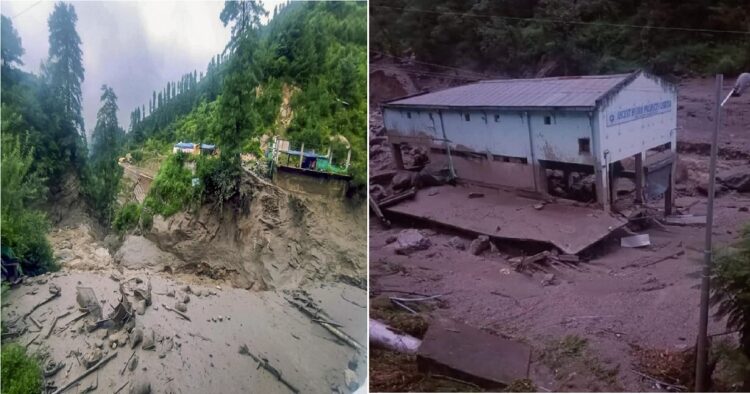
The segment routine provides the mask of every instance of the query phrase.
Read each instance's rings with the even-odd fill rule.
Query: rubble
[[[472,241],[469,247],[469,252],[473,255],[479,255],[490,248],[490,241],[488,236],[484,235],[479,235],[476,239]]]
[[[86,368],[90,368],[96,364],[102,359],[103,355],[101,350],[97,349],[93,349],[83,355],[83,363]]]
[[[345,383],[346,386],[349,390],[354,391],[359,387],[359,383],[357,381],[357,377],[355,372],[350,369],[347,368],[344,373]]]
[[[176,302],[174,308],[178,311],[183,313],[187,311],[187,306],[182,302]]]

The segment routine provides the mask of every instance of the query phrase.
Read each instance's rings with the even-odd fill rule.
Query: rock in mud
[[[181,312],[187,312],[187,306],[182,302],[176,302],[175,305],[175,309]]]
[[[189,295],[186,294],[181,297],[182,299],[182,303],[186,304],[189,303],[190,299]]]
[[[488,236],[484,235],[479,235],[476,239],[472,241],[469,248],[469,252],[473,255],[479,255],[485,251],[490,248],[490,241]]]
[[[408,255],[416,251],[425,250],[431,246],[431,241],[426,237],[417,229],[406,229],[399,232],[395,245],[395,253],[403,255]]]
[[[128,365],[128,369],[131,371],[133,371],[137,368],[138,362],[138,357],[136,354],[130,361]]]
[[[189,294],[190,292],[191,294],[192,290],[190,286],[188,285],[186,285],[182,287],[181,290],[182,291]]]
[[[448,246],[452,247],[459,250],[465,250],[466,248],[466,244],[465,246],[464,240],[457,236],[453,236],[448,242]]]
[[[392,189],[397,191],[404,190],[410,188],[413,184],[413,175],[411,172],[403,171],[397,174],[393,177],[391,185]]]
[[[146,306],[146,301],[144,300],[139,300],[135,302],[134,307],[135,310],[138,315],[143,315],[145,314]]]
[[[143,334],[143,338],[141,348],[144,350],[154,350],[155,348],[154,332],[150,329],[146,329]]]
[[[129,392],[131,394],[151,394],[151,387],[150,382],[144,379],[140,379],[131,384]]]
[[[717,182],[720,182],[724,186],[730,189],[740,192],[750,192],[750,172],[745,168],[735,168],[717,176]]]
[[[94,349],[94,350],[88,352],[83,355],[83,361],[84,365],[87,369],[91,367],[101,360],[103,356],[102,351],[98,349]]]
[[[370,195],[375,201],[379,201],[388,196],[388,194],[386,190],[382,185],[374,184],[370,186]]]
[[[359,383],[357,381],[357,377],[355,372],[350,369],[347,368],[345,371],[345,382],[346,386],[349,390],[354,391],[359,387]]]
[[[55,295],[60,293],[61,291],[60,287],[54,283],[50,283],[49,288],[49,293]]]
[[[135,328],[130,334],[129,338],[131,344],[131,348],[135,348],[143,339],[143,331],[139,328]]]
[[[549,274],[545,274],[541,282],[541,285],[544,286],[549,286],[554,284],[555,278],[554,274],[550,273]]]
[[[195,289],[193,292],[193,293],[196,297],[200,297],[203,296],[203,291],[200,289]]]
[[[173,297],[171,298],[175,297],[175,293],[174,289],[169,289],[166,293],[166,295],[169,297]]]

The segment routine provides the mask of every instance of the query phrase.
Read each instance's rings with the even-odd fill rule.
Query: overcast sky
[[[147,105],[153,91],[162,89],[168,81],[176,81],[185,73],[195,70],[204,71],[212,56],[222,51],[230,37],[230,26],[224,27],[219,18],[224,1],[179,1],[157,2],[115,1],[72,1],[78,16],[77,31],[81,39],[85,72],[82,88],[85,126],[89,136],[95,126],[101,84],[112,86],[119,99],[118,119],[123,128],[129,128],[130,113],[136,106]],[[46,59],[49,45],[47,20],[55,3],[44,1],[2,1],[2,14],[11,18],[21,38],[25,52],[23,69],[39,74],[40,62]],[[271,10],[282,0],[264,0],[265,9]]]

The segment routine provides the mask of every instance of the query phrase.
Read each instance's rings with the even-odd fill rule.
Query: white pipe
[[[379,321],[373,319],[369,319],[369,341],[395,351],[412,354],[415,353],[421,344],[421,340],[405,334],[398,334],[385,324]]]

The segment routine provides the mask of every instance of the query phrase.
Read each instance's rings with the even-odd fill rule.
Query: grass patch
[[[2,347],[1,358],[2,394],[37,394],[42,392],[42,370],[38,360],[31,356],[27,355],[24,348],[17,344],[7,344]]]
[[[193,175],[186,165],[187,159],[186,155],[179,153],[170,156],[167,160],[164,161],[154,181],[144,202],[144,206],[165,217],[168,217],[188,207],[191,201],[194,201],[201,193],[192,186],[192,181]]]
[[[417,367],[416,356],[373,347],[370,351],[370,391],[375,392],[480,392],[484,390],[470,383],[465,383],[437,376],[420,373]]]
[[[555,391],[623,391],[618,379],[619,367],[611,368],[606,367],[592,352],[586,339],[575,335],[569,335],[559,339],[550,341],[542,351],[541,361],[551,369],[560,386]]]

